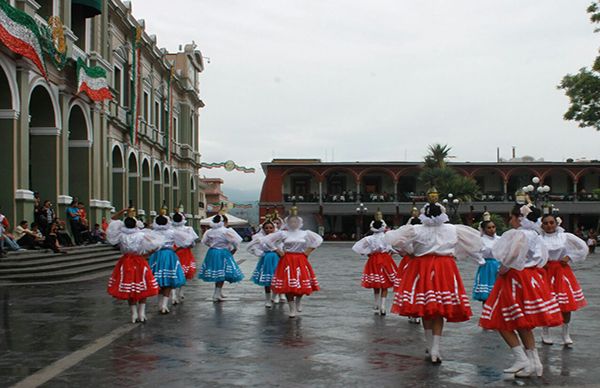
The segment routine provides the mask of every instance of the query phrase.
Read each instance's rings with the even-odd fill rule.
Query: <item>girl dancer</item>
[[[411,257],[403,251],[403,257],[398,266],[397,276],[396,281],[394,285],[394,293],[399,292],[399,286],[402,276],[406,269],[408,262]],[[408,221],[406,225],[417,225],[421,224],[420,215],[420,211],[415,207],[413,202],[413,207],[411,211],[411,216]],[[416,324],[420,324],[420,317],[408,317],[409,323]]]
[[[585,260],[589,251],[585,241],[570,233],[558,230],[560,228],[556,218],[552,213],[542,217],[542,238],[548,250],[549,257],[545,269],[545,279],[558,303],[563,316],[562,335],[564,345],[569,346],[573,344],[569,331],[569,326],[571,318],[571,313],[587,305],[581,288],[568,262],[579,262]],[[553,343],[548,327],[543,327],[542,332],[542,342],[549,345]]]
[[[178,258],[174,250],[174,245],[185,245],[187,236],[180,233],[175,233],[169,219],[166,215],[166,209],[161,209],[161,214],[155,218],[152,227],[152,235],[162,237],[164,241],[161,249],[152,254],[149,259],[149,263],[160,288],[159,301],[159,310],[161,314],[167,314],[170,312],[168,305],[172,289],[176,289],[182,287],[186,282],[186,278]]]
[[[374,312],[378,315],[386,315],[386,306],[385,302],[388,292],[388,288],[393,286],[397,276],[397,272],[396,265],[391,255],[394,251],[390,245],[384,241],[384,236],[387,226],[379,213],[374,221],[370,223],[370,228],[373,233],[372,235],[365,237],[354,244],[353,251],[361,255],[368,255],[368,259],[363,271],[361,284],[363,288],[371,288],[374,292],[375,305]]]
[[[496,234],[496,225],[491,219],[490,213],[486,212],[483,215],[483,219],[479,226],[481,233],[481,237],[483,244],[482,255],[486,263],[479,266],[475,276],[472,297],[476,300],[485,302],[493,288],[501,264],[493,256],[492,249],[496,242],[500,238]]]
[[[117,263],[109,280],[107,290],[109,294],[118,299],[127,300],[131,311],[131,322],[146,322],[145,310],[147,298],[158,294],[159,287],[155,278],[151,271],[146,259],[146,255],[160,248],[164,242],[161,237],[152,236],[146,231],[139,228],[138,222],[135,218],[135,210],[131,206],[128,216],[122,221],[115,219],[110,222],[107,231],[107,241],[112,245],[118,245],[123,255]],[[118,217],[125,212],[123,211],[114,216]]]
[[[406,225],[397,230],[386,233],[385,240],[397,250],[412,253],[400,282],[391,311],[403,316],[422,318],[431,361],[435,364],[441,363],[440,343],[445,319],[451,323],[467,321],[472,314],[467,296],[454,258],[472,257],[480,261],[481,240],[478,232],[472,228],[461,225],[450,225],[444,207],[437,203],[437,193],[433,188],[429,192],[429,202],[424,208],[420,217],[422,225]]]
[[[265,308],[271,308],[273,303],[279,303],[279,294],[274,294],[272,301],[271,296],[271,285],[274,274],[280,259],[277,250],[271,250],[262,243],[263,238],[275,232],[276,230],[275,224],[269,219],[263,223],[259,232],[253,236],[253,239],[248,246],[248,251],[260,258],[253,273],[251,280],[256,284],[265,288]],[[281,250],[281,245],[276,248]]]
[[[199,237],[192,227],[185,226],[186,222],[184,215],[178,212],[173,215],[173,220],[172,224],[176,235],[180,236],[180,242],[184,245],[177,244],[175,250],[185,275],[186,280],[190,280],[193,279],[196,272],[196,260],[192,252],[195,243]],[[177,304],[184,298],[182,286],[181,288],[174,289],[172,293],[172,303]]]
[[[481,327],[498,331],[504,340],[511,348],[516,359],[515,363],[503,371],[519,377],[542,376],[543,368],[535,344],[533,329],[540,326],[556,326],[562,323],[560,309],[539,269],[547,263],[548,252],[542,239],[539,235],[537,221],[541,213],[534,206],[516,204],[510,214],[510,225],[513,229],[504,233],[492,249],[493,256],[501,262],[500,272],[493,289],[483,307],[483,311],[479,323]]]
[[[210,224],[210,229],[204,233],[201,243],[209,247],[209,249],[201,266],[198,277],[207,282],[215,282],[215,287],[213,297],[213,302],[220,302],[225,300],[222,290],[225,281],[232,283],[240,282],[244,277],[243,273],[234,259],[233,255],[243,239],[233,230],[226,227],[227,216],[218,214],[213,217]]]
[[[320,289],[317,279],[308,257],[323,241],[320,235],[311,231],[302,230],[303,220],[297,214],[297,207],[293,206],[289,217],[285,218],[285,229],[264,237],[263,242],[269,249],[277,251],[281,258],[276,270],[271,284],[274,293],[286,294],[290,311],[288,317],[293,318],[302,311],[301,299],[303,295],[308,295]],[[283,243],[283,249],[278,249],[278,243]]]

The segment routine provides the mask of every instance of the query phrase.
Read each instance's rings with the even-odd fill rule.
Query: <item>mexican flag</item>
[[[13,7],[4,0],[0,0],[0,41],[9,49],[13,52],[31,60],[45,78],[46,72],[43,57],[41,41],[41,36],[38,25],[32,17],[26,13]]]
[[[78,58],[77,63],[78,89],[78,93],[85,92],[92,100],[96,102],[114,98],[108,86],[107,77],[105,69],[97,66],[92,67],[88,67],[81,58]]]

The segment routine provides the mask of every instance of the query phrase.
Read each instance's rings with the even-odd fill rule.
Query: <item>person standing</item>
[[[370,229],[373,234],[365,237],[354,244],[352,250],[360,255],[367,255],[368,259],[364,267],[361,282],[362,288],[373,289],[375,304],[374,311],[376,315],[386,316],[386,298],[388,294],[388,288],[393,287],[397,277],[397,268],[392,256],[394,252],[393,248],[384,240],[384,236],[387,226],[383,220],[380,211],[376,215],[375,220],[371,222]]]
[[[320,290],[319,284],[314,271],[308,259],[311,253],[322,244],[323,239],[316,233],[302,229],[303,221],[298,215],[296,206],[292,206],[289,216],[285,220],[284,229],[268,235],[264,237],[263,241],[266,247],[271,250],[276,250],[281,258],[275,271],[271,286],[273,292],[280,294],[286,294],[289,308],[289,317],[294,318],[303,311],[301,301],[303,296]]]
[[[73,200],[66,210],[66,214],[73,237],[76,245],[82,245],[81,228],[81,221],[80,210],[76,200]]]
[[[431,362],[435,364],[441,363],[440,344],[445,321],[452,322],[465,322],[472,316],[469,300],[456,264],[456,258],[472,258],[480,262],[482,244],[479,233],[475,229],[462,225],[450,225],[444,207],[438,203],[438,195],[436,189],[429,189],[428,194],[429,203],[425,205],[420,216],[422,225],[407,225],[385,234],[385,241],[398,251],[411,253],[401,280],[390,312],[409,317],[420,317],[423,322],[427,347]]]
[[[499,238],[496,233],[496,225],[491,219],[490,213],[486,212],[483,215],[483,219],[479,226],[481,233],[481,237],[483,245],[482,253],[485,263],[481,264],[478,268],[475,276],[472,295],[473,299],[483,302],[485,302],[493,288],[500,268],[500,263],[493,256],[492,250]]]
[[[247,250],[251,253],[259,258],[251,279],[256,285],[264,287],[265,293],[265,308],[271,308],[274,303],[279,303],[280,295],[276,293],[272,295],[271,287],[274,274],[280,260],[277,250],[270,250],[263,242],[264,237],[276,232],[275,224],[268,218],[261,226],[260,231],[253,236],[251,241],[248,245]]]
[[[201,243],[209,247],[199,271],[198,278],[206,282],[210,282],[215,283],[213,298],[213,302],[221,302],[225,300],[222,290],[225,282],[234,283],[240,282],[244,278],[243,274],[233,256],[243,239],[235,231],[227,227],[227,217],[223,214],[217,214],[211,220],[210,229],[205,232],[202,238]]]
[[[509,224],[513,229],[504,233],[494,246],[492,250],[493,255],[501,264],[499,275],[492,291],[484,304],[482,314],[479,321],[480,326],[488,330],[497,330],[511,350],[515,358],[515,363],[503,372],[518,377],[542,376],[543,367],[538,354],[533,329],[537,327],[554,326],[561,325],[563,320],[558,303],[551,293],[541,270],[548,260],[548,251],[539,233],[538,220],[542,212],[531,205],[516,204],[511,211]]]
[[[544,268],[545,279],[558,303],[561,311],[563,320],[562,331],[563,346],[571,346],[573,342],[570,336],[570,329],[571,313],[587,305],[583,292],[573,272],[569,263],[578,262],[585,260],[589,252],[585,242],[573,234],[559,230],[559,226],[556,216],[550,214],[542,216],[542,238],[548,250],[548,261]],[[553,341],[550,335],[548,326],[542,328],[542,343],[552,345]]]
[[[192,227],[186,226],[186,220],[184,215],[177,211],[173,216],[173,220],[172,224],[174,229],[174,236],[178,243],[175,247],[175,251],[178,257],[184,273],[186,281],[193,279],[196,273],[196,259],[192,251],[192,249],[199,237]],[[172,291],[172,304],[178,304],[184,298],[183,287],[180,287]]]

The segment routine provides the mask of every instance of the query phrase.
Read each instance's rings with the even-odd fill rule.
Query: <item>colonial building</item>
[[[205,187],[204,191],[206,200],[206,204],[207,214],[209,216],[215,215],[219,211],[221,204],[228,205],[229,200],[222,190],[222,184],[225,182],[220,178],[203,178],[199,180]]]
[[[320,226],[325,233],[350,236],[360,230],[364,231],[377,208],[383,212],[388,223],[397,226],[404,224],[414,203],[419,207],[424,203],[426,188],[419,182],[418,176],[423,164],[415,162],[322,162],[317,159],[276,159],[262,164],[265,176],[260,199],[260,216],[276,209],[281,213],[287,211],[294,201],[298,204],[306,226],[314,230]],[[552,187],[547,199],[559,208],[566,227],[571,229],[580,224],[586,227],[597,227],[600,213],[600,163],[586,162],[461,162],[448,164],[460,173],[473,178],[478,182],[482,195],[471,202],[460,204],[457,211],[466,221],[476,219],[485,210],[506,215],[513,203],[514,193],[520,188],[531,183],[532,177],[539,177],[542,184]]]
[[[182,208],[190,220],[197,221],[204,215],[204,196],[198,174],[200,166],[199,140],[199,110],[205,105],[200,98],[199,77],[204,68],[203,56],[194,43],[181,46],[178,53],[170,53],[157,46],[157,37],[146,33],[144,20],[135,20],[130,1],[106,0],[10,0],[0,11],[2,27],[22,33],[21,40],[31,39],[32,47],[41,47],[43,65],[9,39],[0,40],[0,190],[0,207],[11,220],[32,219],[35,192],[39,192],[40,200],[48,199],[58,206],[57,214],[63,218],[65,205],[75,197],[87,205],[92,223],[110,215],[111,210],[124,208],[131,200],[147,220],[165,204],[169,209]],[[102,94],[96,89],[103,85],[108,87]],[[24,25],[16,24],[15,20],[24,21]],[[29,16],[34,23],[26,23]]]

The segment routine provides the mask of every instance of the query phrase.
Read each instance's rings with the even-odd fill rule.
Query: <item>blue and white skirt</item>
[[[162,248],[151,255],[148,260],[152,272],[158,283],[159,287],[163,288],[165,287],[178,288],[186,284],[185,274],[177,256],[174,250],[170,248]]]
[[[275,252],[266,252],[259,260],[257,264],[251,279],[256,285],[267,287],[271,286],[271,283],[276,269],[280,259],[279,255]]]
[[[485,258],[486,263],[479,266],[475,276],[472,297],[476,300],[484,302],[486,301],[493,288],[497,278],[500,265],[499,261],[493,258]]]
[[[207,253],[199,271],[198,278],[199,278],[207,282],[221,282],[226,281],[232,283],[239,282],[245,277],[235,260],[231,252],[227,249],[210,248]]]

